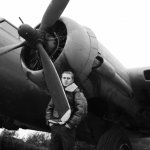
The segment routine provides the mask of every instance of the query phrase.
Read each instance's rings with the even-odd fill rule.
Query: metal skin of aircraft
[[[60,85],[59,77],[62,72],[66,70],[72,70],[75,74],[75,80],[77,85],[81,87],[88,101],[88,114],[86,120],[79,125],[77,132],[77,138],[96,145],[97,150],[132,150],[129,138],[137,136],[145,137],[150,135],[150,104],[149,100],[150,96],[150,68],[127,69],[98,41],[92,30],[77,23],[71,19],[64,17],[59,18],[60,14],[55,13],[55,8],[50,7],[52,12],[56,15],[51,24],[45,23],[46,14],[43,18],[42,23],[30,32],[29,37],[23,37],[29,34],[28,29],[24,33],[18,29],[5,19],[0,19],[0,90],[0,126],[9,129],[16,129],[20,128],[37,130],[50,132],[50,128],[46,125],[45,118],[45,111],[48,103],[51,97],[59,98],[64,93]],[[50,37],[50,48],[43,46],[50,61],[49,64],[42,61],[48,58],[39,54],[42,48],[37,47],[39,40],[35,35],[39,32],[34,33],[32,32],[47,28],[46,31]],[[63,107],[63,104],[59,107],[59,102],[56,102],[59,108]],[[53,0],[53,5],[58,2],[57,0]],[[47,66],[52,66],[52,67],[49,72]],[[51,78],[49,80],[48,77],[50,73]],[[21,28],[29,28],[24,26]],[[36,43],[32,42],[36,39]],[[46,58],[42,60],[40,57]],[[56,81],[58,85],[54,85]],[[44,68],[44,63],[46,64]]]

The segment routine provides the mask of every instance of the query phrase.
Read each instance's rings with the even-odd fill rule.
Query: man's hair
[[[71,71],[65,71],[61,74],[63,75],[64,74],[70,74],[73,80],[74,80],[74,73]],[[62,77],[62,76],[61,75],[61,77]]]

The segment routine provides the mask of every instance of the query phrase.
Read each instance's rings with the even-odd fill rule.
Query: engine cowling
[[[80,25],[74,21],[70,19],[64,17],[59,19],[50,30],[49,34],[53,34],[53,38],[55,39],[55,44],[57,44],[54,48],[53,52],[49,51],[47,51],[50,58],[53,62],[59,75],[65,70],[72,70],[77,78],[77,80],[76,81],[84,85],[82,85],[85,89],[88,88],[92,88],[92,83],[89,81],[88,76],[91,73],[94,60],[97,55],[98,51],[98,42],[93,32],[89,29]],[[46,89],[46,85],[44,79],[43,69],[40,60],[39,56],[36,50],[28,47],[24,47],[22,50],[21,55],[21,61],[22,67],[25,72],[27,77],[33,82],[43,89]],[[87,93],[91,95],[93,94],[92,90],[86,89],[90,92]]]
[[[47,89],[46,86],[46,82],[45,84],[43,69],[41,61],[37,50],[33,47],[29,46],[24,46],[21,52],[21,64],[24,71],[28,79],[30,79],[30,80],[41,88],[43,89]],[[51,38],[53,38],[53,40],[49,40],[48,44],[47,44],[43,47],[47,50],[49,49],[49,47],[54,51],[47,51],[47,52],[53,62],[58,58],[64,47],[65,46],[66,38],[67,33],[66,28],[63,22],[61,21],[57,21],[50,31],[47,35],[51,35],[48,37],[46,37],[46,39]],[[51,46],[51,47],[49,46],[50,44]],[[38,25],[37,28],[39,27]]]

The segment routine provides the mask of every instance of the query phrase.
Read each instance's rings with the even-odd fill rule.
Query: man
[[[51,133],[50,150],[73,150],[74,148],[75,143],[76,129],[79,124],[85,117],[87,113],[87,102],[85,97],[78,87],[74,82],[74,74],[70,71],[66,71],[62,73],[62,75],[61,80],[71,109],[71,115],[68,121],[63,124],[53,124],[48,121],[51,120],[53,118],[59,119],[59,116],[53,102],[53,100],[50,101],[46,110],[46,119],[48,124],[51,128]]]

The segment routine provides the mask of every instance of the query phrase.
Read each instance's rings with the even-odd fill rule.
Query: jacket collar
[[[75,83],[72,83],[72,84],[66,87],[65,90],[66,91],[70,92],[74,92],[78,87]]]

